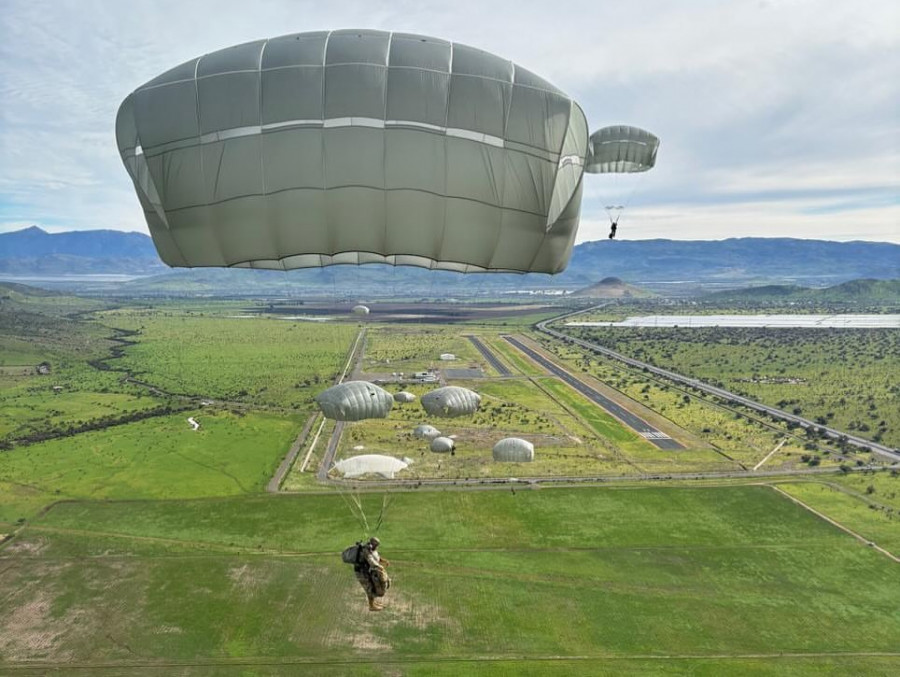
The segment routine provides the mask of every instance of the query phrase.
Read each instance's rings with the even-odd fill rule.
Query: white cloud
[[[118,104],[132,88],[182,61],[235,43],[297,31],[354,26],[404,30],[448,38],[499,53],[551,79],[581,102],[593,126],[623,122],[647,127],[663,138],[659,165],[644,183],[631,212],[643,205],[648,222],[634,231],[642,237],[725,237],[744,229],[761,234],[900,241],[897,204],[900,161],[900,4],[886,0],[870,0],[864,6],[850,0],[719,0],[608,2],[431,2],[354,0],[340,3],[225,0],[149,0],[80,2],[6,0],[0,23],[0,231],[28,222],[54,227],[145,230],[137,201],[116,152],[112,128]],[[581,239],[605,237],[603,186],[587,177]]]

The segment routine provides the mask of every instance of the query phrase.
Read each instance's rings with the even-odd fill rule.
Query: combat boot
[[[383,610],[383,605],[381,604],[373,598],[369,600],[369,611],[379,611]]]

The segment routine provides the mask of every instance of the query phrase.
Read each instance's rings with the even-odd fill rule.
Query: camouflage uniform
[[[383,597],[390,586],[390,579],[381,561],[380,555],[371,544],[367,543],[361,546],[360,557],[360,562],[354,566],[354,572],[358,581],[365,591],[371,607],[374,603],[378,603],[377,598]]]

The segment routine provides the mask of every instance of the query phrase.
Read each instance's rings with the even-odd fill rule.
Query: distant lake
[[[567,322],[565,326],[582,327],[661,327],[665,328],[682,327],[694,328],[711,327],[753,327],[776,328],[851,328],[855,329],[878,328],[900,328],[900,314],[870,314],[804,315],[803,314],[771,315],[660,315],[629,317],[622,322]]]

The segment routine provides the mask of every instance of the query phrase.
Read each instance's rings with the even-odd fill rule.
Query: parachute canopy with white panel
[[[394,398],[389,392],[374,384],[363,381],[350,381],[328,388],[316,396],[315,400],[326,418],[342,421],[356,421],[373,418],[383,418],[387,417],[394,403]]]
[[[421,397],[421,404],[428,414],[439,417],[458,417],[472,414],[477,410],[481,400],[481,396],[471,390],[456,386],[446,386],[429,392]]]
[[[532,443],[526,440],[519,438],[504,438],[496,443],[492,450],[492,455],[494,460],[500,462],[531,462],[534,458],[534,447]]]
[[[152,238],[164,263],[177,267],[217,266],[286,269],[378,262],[457,271],[561,272],[568,264],[579,220],[583,171],[613,148],[589,144],[587,119],[578,104],[553,85],[511,61],[465,45],[419,35],[371,30],[336,30],[292,34],[230,47],[191,60],[161,74],[127,95],[117,114],[116,131],[119,151],[139,198]]]
[[[351,309],[351,313],[357,315],[367,315],[370,313],[370,309],[364,305],[356,305]]]

